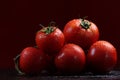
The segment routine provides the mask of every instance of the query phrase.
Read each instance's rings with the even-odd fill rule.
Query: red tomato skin
[[[99,41],[98,41],[91,46],[89,51],[87,55],[87,61],[88,69],[89,67],[91,71],[95,73],[106,73],[112,70],[116,64],[117,62],[117,52],[115,48],[112,44],[107,41],[101,41],[103,40]]]
[[[46,53],[51,55],[52,53],[52,55],[59,52],[62,47],[63,47],[64,43],[64,35],[60,29],[56,28],[52,33],[48,34],[44,33],[45,32],[39,31],[37,32],[35,40],[38,47],[39,48],[41,49]]]
[[[81,20],[79,19],[74,19],[70,21],[65,25],[65,26],[63,31],[65,38],[66,43],[72,43],[76,44],[80,46],[84,49],[88,49],[91,45],[99,39],[99,31],[96,25],[92,22],[89,23],[91,24],[88,29],[81,28],[83,27],[79,24],[81,24]]]
[[[21,52],[20,57],[19,63],[20,69],[21,71],[27,74],[34,74],[39,73],[46,68],[47,65],[46,58],[45,54],[40,50],[36,48],[32,47],[28,47],[26,48]]]
[[[63,72],[70,73],[68,72],[73,73],[78,73],[82,71],[85,65],[86,59],[85,54],[82,48],[77,45],[73,44],[66,44],[62,49],[58,55],[56,56],[55,60],[55,64],[58,70],[58,71]]]

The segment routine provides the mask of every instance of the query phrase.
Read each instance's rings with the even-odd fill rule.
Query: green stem
[[[41,26],[43,28],[45,27],[41,24],[38,25]]]
[[[24,75],[25,73],[22,72],[19,67],[19,62],[20,54],[18,55],[14,58],[15,68],[20,75]]]
[[[51,21],[49,25],[47,26],[49,27],[44,27],[43,25],[43,29],[40,31],[47,33],[45,34],[49,34],[52,33],[55,29],[55,22],[53,21]],[[40,26],[42,26],[41,23]]]
[[[52,21],[51,21],[49,25],[50,26],[55,26],[56,24],[56,22]]]
[[[81,24],[79,25],[83,26],[81,27],[87,30],[90,26],[91,24],[88,20],[84,20],[88,17],[86,16],[82,19],[81,20]]]

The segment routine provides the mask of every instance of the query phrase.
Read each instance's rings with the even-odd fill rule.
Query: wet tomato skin
[[[117,62],[117,52],[115,48],[112,44],[107,41],[98,41],[91,46],[89,51],[87,55],[87,66],[92,72],[97,73],[106,73],[112,70],[115,66]]]
[[[62,32],[59,28],[53,27],[54,29],[54,31],[50,33],[47,34],[41,30],[44,30],[44,28],[37,32],[35,39],[36,43],[36,44],[38,47],[39,48],[43,50],[44,52],[50,55],[52,55],[58,53],[63,46],[64,44],[64,36]]]
[[[59,54],[55,57],[55,64],[58,70],[58,71],[66,73],[78,73],[82,71],[84,67],[86,59],[85,56],[85,54],[82,48],[77,45],[73,44],[66,44],[62,49]]]
[[[30,74],[35,74],[39,73],[46,68],[47,65],[46,56],[42,51],[37,48],[31,47],[27,47],[24,49],[23,50],[20,54],[19,65],[20,69],[23,73]]]
[[[65,25],[63,32],[65,36],[65,42],[68,43],[72,43],[76,44],[80,46],[84,49],[88,49],[91,45],[99,39],[99,32],[98,28],[94,23],[89,21],[89,23],[90,25],[86,28],[87,27],[83,28],[81,24],[82,23],[81,19],[74,19],[70,21]],[[85,20],[83,21],[87,21],[89,20]]]

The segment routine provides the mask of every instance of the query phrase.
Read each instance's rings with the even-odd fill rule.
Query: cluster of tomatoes
[[[99,31],[97,26],[92,22],[85,19],[73,19],[67,23],[62,31],[57,27],[55,25],[51,25],[47,27],[43,27],[42,29],[37,32],[35,37],[36,47],[26,47],[20,54],[20,55],[15,58],[16,65],[16,69],[23,73],[28,74],[36,74],[40,73],[45,70],[50,72],[51,71],[59,72],[64,73],[81,73],[87,69],[87,70],[92,72],[95,73],[105,73],[111,71],[114,67],[117,61],[117,52],[115,48],[112,44],[107,41],[103,40],[99,40]]]

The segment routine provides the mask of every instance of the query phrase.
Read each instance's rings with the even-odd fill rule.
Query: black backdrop
[[[117,49],[118,53],[119,56],[120,52],[120,43],[119,39],[120,31],[120,20],[119,22],[120,17],[119,0],[8,0],[10,1],[4,0],[1,5],[0,18],[1,19],[0,23],[0,69],[7,69],[14,68],[13,58],[18,54],[20,53],[22,49],[28,46],[34,46],[35,44],[34,37],[35,39],[35,34],[40,28],[39,24],[41,23],[42,24],[46,26],[47,26],[50,21],[55,21],[61,30],[62,30],[65,24],[70,20],[76,18],[80,18],[86,16],[88,16],[88,20],[90,20],[94,22],[98,27],[100,31],[100,39],[103,40],[103,39],[108,41],[112,43]],[[118,69],[120,67],[119,62],[120,64],[120,60],[119,59],[117,66]]]

